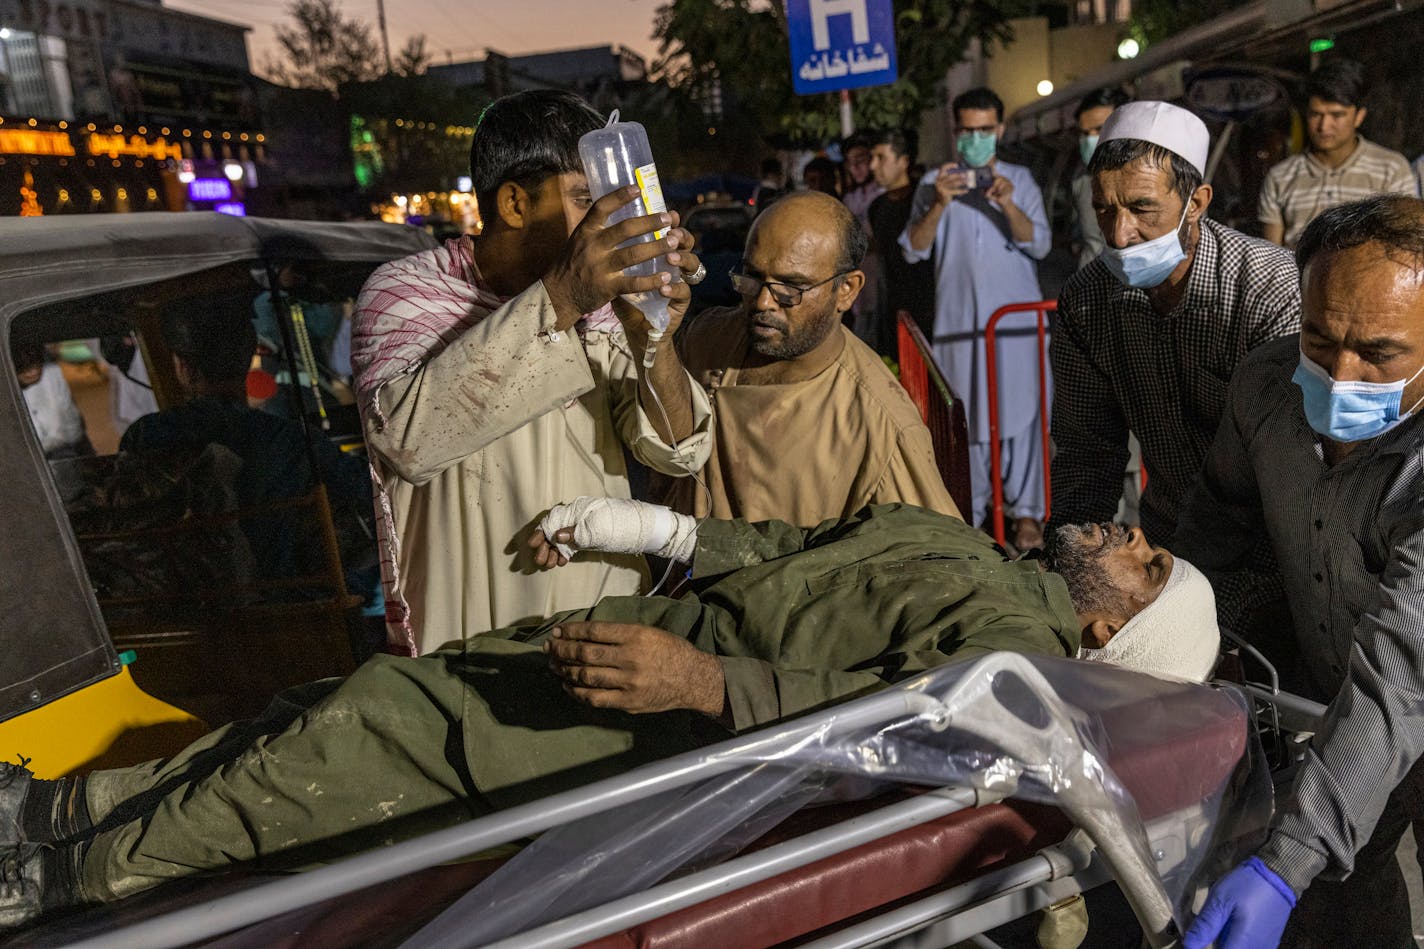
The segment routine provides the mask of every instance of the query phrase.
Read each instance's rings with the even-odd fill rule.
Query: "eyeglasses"
[[[752,276],[735,269],[729,275],[732,286],[741,295],[750,299],[758,295],[764,286],[781,307],[794,307],[801,302],[804,294],[851,272],[842,271],[811,285],[802,287],[775,282]]]

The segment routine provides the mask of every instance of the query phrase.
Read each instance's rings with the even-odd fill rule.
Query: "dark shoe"
[[[22,822],[22,809],[32,777],[32,772],[27,769],[28,759],[18,755],[19,763],[0,762],[0,850],[22,842],[25,838]]]
[[[43,907],[42,866],[44,851],[52,848],[36,844],[17,844],[0,849],[0,930],[15,928],[37,917]]]

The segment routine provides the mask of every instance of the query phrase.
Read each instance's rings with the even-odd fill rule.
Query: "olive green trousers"
[[[296,868],[403,840],[725,738],[730,733],[691,711],[640,715],[588,708],[569,697],[546,664],[540,645],[557,621],[588,618],[655,624],[681,635],[692,635],[702,608],[694,601],[612,597],[592,609],[555,617],[542,625],[487,634],[416,659],[376,656],[347,678],[325,680],[282,692],[259,718],[222,727],[169,759],[89,775],[83,791],[96,831],[82,858],[79,897],[88,902],[110,901],[189,874],[245,863],[267,868]]]

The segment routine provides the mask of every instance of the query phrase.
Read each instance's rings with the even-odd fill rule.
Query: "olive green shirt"
[[[872,691],[949,662],[1000,650],[1072,657],[1080,644],[1080,629],[1063,580],[1032,562],[1010,562],[986,535],[957,519],[903,504],[866,508],[853,517],[802,530],[781,522],[707,521],[700,527],[692,574],[694,595],[678,599],[609,596],[590,609],[555,617],[540,626],[469,638],[465,643],[467,695],[464,710],[467,759],[477,786],[486,794],[519,786],[521,799],[561,785],[543,786],[551,776],[592,765],[607,773],[726,737],[707,717],[689,712],[636,715],[587,709],[566,696],[552,674],[518,676],[517,685],[501,672],[544,665],[538,647],[558,622],[585,619],[648,624],[670,631],[721,657],[734,728],[742,730]]]

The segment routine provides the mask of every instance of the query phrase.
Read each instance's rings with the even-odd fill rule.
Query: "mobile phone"
[[[986,191],[991,187],[993,180],[993,172],[987,168],[962,168],[961,171],[964,175],[966,184],[971,190]]]

